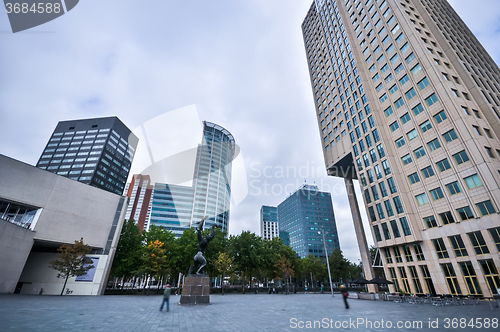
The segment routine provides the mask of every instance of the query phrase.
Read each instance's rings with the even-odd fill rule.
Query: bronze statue
[[[190,269],[189,274],[194,269],[198,268],[196,274],[201,276],[203,270],[207,264],[204,254],[206,250],[208,243],[214,238],[215,234],[215,222],[212,226],[212,230],[211,233],[205,237],[202,236],[203,225],[204,225],[205,220],[209,218],[206,216],[201,220],[199,225],[197,228],[197,234],[199,243],[198,246],[198,253],[194,257],[194,265]]]

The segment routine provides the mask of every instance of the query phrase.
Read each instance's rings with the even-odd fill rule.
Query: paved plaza
[[[162,295],[140,296],[49,296],[13,295],[0,295],[0,331],[157,331],[214,331],[240,332],[254,331],[343,330],[378,331],[393,329],[404,331],[427,330],[484,331],[499,331],[498,320],[500,316],[500,309],[485,303],[479,305],[451,306],[436,307],[430,304],[415,304],[349,299],[350,309],[346,310],[339,294],[332,298],[330,294],[231,294],[211,296],[212,305],[200,306],[178,306],[179,296],[171,296],[170,312],[159,312]],[[402,324],[403,328],[397,328],[397,323]],[[479,321],[484,323],[479,329]],[[430,329],[429,322],[433,325]]]

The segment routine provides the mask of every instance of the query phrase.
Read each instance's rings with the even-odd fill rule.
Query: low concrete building
[[[119,238],[127,206],[127,197],[114,194],[52,173],[4,156],[0,154],[0,293],[45,294],[60,294],[64,280],[57,277],[57,271],[49,267],[49,261],[57,258],[57,248],[64,244],[71,244],[82,238],[84,242],[93,248],[88,256],[92,258],[95,267],[84,276],[69,278],[65,293],[75,295],[98,295],[103,294]]]

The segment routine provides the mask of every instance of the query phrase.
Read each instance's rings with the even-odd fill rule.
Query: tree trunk
[[[242,276],[242,294],[245,294],[245,285],[246,287],[245,282],[245,274],[243,271]]]
[[[67,275],[65,279],[65,280],[60,296],[61,296],[63,295],[65,287],[66,287],[67,281],[69,277],[69,275]]]
[[[222,295],[224,295],[224,274],[222,274],[222,278],[221,285]]]

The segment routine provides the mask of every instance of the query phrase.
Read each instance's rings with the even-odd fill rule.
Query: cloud
[[[116,115],[132,129],[157,116],[190,105],[196,105],[200,119],[219,124],[232,133],[241,149],[247,174],[249,195],[231,210],[230,231],[233,235],[247,229],[259,233],[259,212],[261,205],[278,205],[291,192],[306,181],[332,188],[343,188],[343,180],[326,176],[301,30],[301,24],[313,1],[268,0],[148,1],[147,6],[128,0],[86,0],[62,17],[34,29],[32,33],[0,34],[0,110],[2,129],[0,133],[0,153],[35,165],[58,121],[73,119]],[[470,1],[466,0],[449,0],[494,58],[499,59],[499,2],[495,0]],[[341,246],[348,258],[356,262],[359,256],[346,195],[339,190],[332,196]],[[308,175],[292,177],[250,177],[256,173],[251,166],[260,163],[260,170],[269,165],[274,171],[278,167],[310,168]],[[0,14],[0,31],[10,31],[6,14]],[[250,180],[260,180],[260,195],[254,195]],[[363,213],[368,241],[372,240],[367,219]],[[275,192],[264,193],[264,179]],[[241,181],[235,171],[234,185]]]

